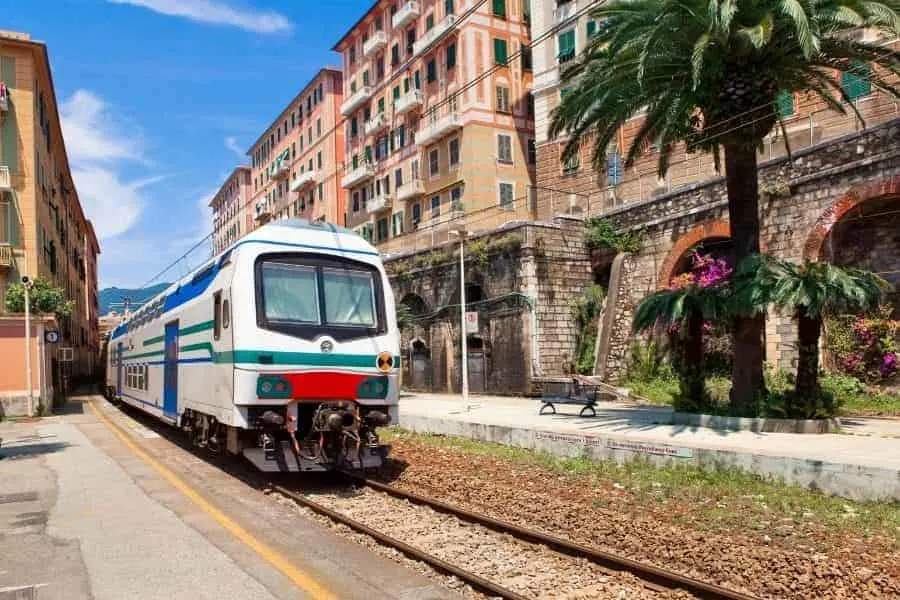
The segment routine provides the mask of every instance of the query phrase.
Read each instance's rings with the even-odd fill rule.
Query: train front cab
[[[376,468],[380,465],[390,449],[379,442],[376,429],[398,420],[399,341],[391,289],[377,256],[339,256],[292,252],[260,252],[253,261],[242,261],[233,286],[234,302],[254,310],[244,310],[241,322],[235,319],[235,348],[262,348],[266,350],[236,350],[234,358],[234,393],[236,417],[243,422],[254,439],[243,441],[242,452],[259,470],[270,472],[309,471]]]

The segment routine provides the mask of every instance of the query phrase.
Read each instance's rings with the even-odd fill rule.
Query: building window
[[[439,159],[439,150],[436,148],[429,153],[429,172],[432,177],[438,176],[440,172]]]
[[[388,237],[388,221],[386,217],[382,217],[377,221],[376,242],[380,242],[386,240]]]
[[[319,117],[316,122],[316,128],[317,136],[321,136],[322,134],[321,120]]]
[[[436,62],[433,58],[427,62],[427,82],[430,83],[434,82],[436,79]]]
[[[842,71],[841,80],[841,89],[851,101],[871,94],[871,67],[866,63],[858,61],[853,61],[848,70]]]
[[[426,16],[425,25],[425,31],[429,31],[433,28],[434,24],[434,15],[435,14],[431,13]]]
[[[404,222],[403,219],[404,213],[401,211],[392,215],[392,235],[395,237],[404,234],[403,227]]]
[[[395,170],[395,188],[398,188],[403,185],[402,168],[399,168]]]
[[[454,68],[456,64],[456,47],[455,43],[448,45],[446,52],[446,67],[448,71]]]
[[[594,36],[597,32],[597,28],[596,23],[593,19],[587,21],[586,28],[587,37],[590,38]]]
[[[528,152],[528,164],[536,164],[536,143],[534,139],[529,139],[527,144]]]
[[[452,167],[456,166],[459,162],[459,138],[451,139],[448,145],[449,161],[449,165]]]
[[[414,228],[418,225],[421,219],[421,205],[418,201],[412,205],[412,221]]]
[[[508,56],[507,49],[507,41],[499,38],[494,38],[493,42],[494,48],[494,56],[495,64],[506,65]]]
[[[451,189],[451,212],[463,212],[464,208],[462,200],[462,186],[457,186]]]
[[[787,117],[794,114],[794,108],[793,95],[791,92],[783,91],[776,96],[776,104],[778,112],[781,117]]]
[[[393,44],[391,51],[391,65],[394,66],[398,65],[400,62],[399,44]]]
[[[349,48],[349,64],[351,65],[355,65],[356,61],[356,50],[355,45]]]
[[[370,72],[367,68],[363,73],[363,86],[366,87],[370,85]]]
[[[352,212],[357,213],[360,209],[359,192],[354,190],[353,194],[352,207]]]
[[[498,112],[506,113],[510,113],[509,88],[504,86],[496,86],[496,104]]]
[[[608,173],[608,186],[614,186],[620,184],[622,176],[622,162],[620,153],[616,150],[609,154],[607,159]]]
[[[508,209],[512,209],[514,206],[514,184],[501,182],[499,185],[499,204],[501,208]]]
[[[350,121],[350,137],[355,138],[358,134],[358,125],[356,117],[353,117]]]
[[[323,165],[322,154],[320,150],[317,154],[317,168],[321,170]]]
[[[513,164],[512,151],[512,139],[510,135],[502,134],[498,134],[497,139],[497,161],[504,164]]]
[[[319,183],[318,186],[318,200],[321,201],[323,200],[323,183]]]
[[[455,10],[454,4],[454,0],[445,0],[444,4],[445,10],[445,15],[450,15],[454,14]]]
[[[520,47],[521,62],[523,70],[532,70],[533,66],[532,50],[531,46],[523,43]]]
[[[384,97],[380,97],[379,99],[378,97],[377,108],[377,113],[382,114],[380,113],[384,113],[385,107],[385,99]]]
[[[564,174],[572,174],[577,173],[580,167],[580,157],[576,154],[565,162],[563,166],[563,170]]]
[[[407,30],[406,40],[407,42],[407,54],[412,56],[414,43],[416,38],[415,35],[415,28],[414,26]]]
[[[431,216],[432,218],[436,217],[440,215],[440,196],[436,195],[431,198],[430,206],[431,212]]]
[[[506,17],[506,0],[493,0],[492,4],[493,10],[493,15],[497,17],[504,18]]]
[[[564,63],[569,61],[575,57],[575,31],[573,29],[563,33],[558,36],[559,53],[558,58],[559,63]]]

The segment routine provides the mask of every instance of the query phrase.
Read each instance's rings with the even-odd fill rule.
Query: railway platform
[[[869,418],[842,418],[840,433],[820,434],[768,433],[722,430],[671,424],[672,412],[670,408],[622,402],[598,402],[595,406],[596,416],[578,417],[578,407],[559,406],[557,414],[538,415],[540,403],[537,399],[472,394],[466,404],[459,395],[418,393],[404,393],[400,399],[400,426],[415,432],[451,435],[543,451],[559,456],[577,456],[585,453],[594,458],[624,460],[641,457],[656,463],[672,461],[698,465],[712,469],[731,467],[783,480],[787,483],[820,490],[826,493],[859,500],[900,500],[900,420]]]
[[[461,597],[429,578],[341,536],[286,507],[229,472],[172,442],[163,426],[145,425],[97,396],[70,398],[66,413],[47,418],[0,422],[0,598],[125,600],[221,598],[263,600],[281,599],[408,598],[448,599]]]

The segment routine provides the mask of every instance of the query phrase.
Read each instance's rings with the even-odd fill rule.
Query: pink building
[[[242,237],[253,228],[250,207],[249,209],[251,172],[250,166],[237,166],[208,205],[213,209],[213,223],[214,253],[221,252]]]

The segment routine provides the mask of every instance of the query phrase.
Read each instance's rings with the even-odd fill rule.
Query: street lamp
[[[21,280],[24,288],[25,310],[25,362],[28,396],[28,415],[32,416],[34,406],[31,359],[30,341],[31,333],[30,299],[29,292],[34,284],[27,276],[22,276]]]
[[[459,260],[460,281],[461,341],[461,361],[462,383],[462,398],[468,409],[468,375],[467,352],[466,311],[465,276],[464,251],[464,242],[468,232],[463,228],[455,230],[451,230],[450,233],[459,237],[459,251],[460,255]]]

